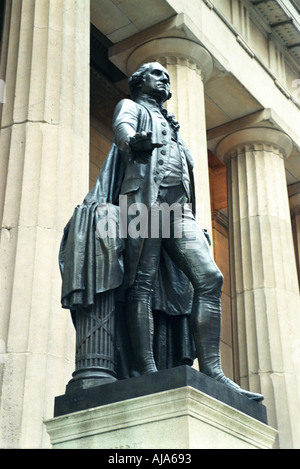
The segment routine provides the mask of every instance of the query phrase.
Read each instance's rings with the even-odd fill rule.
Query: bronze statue
[[[62,306],[70,309],[76,325],[76,314],[84,321],[88,312],[95,315],[99,296],[113,291],[114,336],[110,338],[115,347],[113,375],[120,379],[140,374],[154,373],[159,369],[193,363],[194,358],[198,358],[200,371],[252,400],[262,401],[263,395],[244,390],[224,375],[220,362],[221,296],[223,277],[211,255],[208,236],[205,230],[199,228],[195,220],[195,204],[193,174],[193,158],[178,133],[179,123],[163,107],[163,103],[171,97],[169,72],[157,62],[142,65],[129,80],[131,99],[124,99],[116,107],[113,118],[114,143],[95,184],[81,206],[77,207],[65,231],[60,254],[60,262],[63,280],[62,295]],[[110,224],[114,229],[105,233],[105,227]]]

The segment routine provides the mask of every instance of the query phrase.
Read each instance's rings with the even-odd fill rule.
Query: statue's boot
[[[200,371],[227,386],[242,395],[248,398],[259,402],[265,399],[263,395],[245,390],[224,375],[221,365],[220,352],[221,320],[221,308],[219,298],[214,299],[208,298],[197,298],[194,302],[191,320],[198,360],[199,362]]]
[[[130,337],[138,368],[139,374],[149,374],[157,371],[153,353],[153,333],[154,329],[153,324],[153,318],[151,308],[146,304],[140,301],[130,300],[127,304],[126,312],[127,316],[127,324]]]

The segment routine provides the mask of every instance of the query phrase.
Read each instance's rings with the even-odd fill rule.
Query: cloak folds
[[[77,310],[90,311],[96,308],[96,297],[104,292],[113,291],[115,300],[115,362],[117,378],[122,379],[137,375],[135,363],[126,326],[124,294],[122,286],[126,277],[123,259],[126,248],[126,240],[118,236],[104,239],[97,235],[97,224],[101,218],[99,207],[109,206],[118,226],[119,209],[118,205],[120,190],[124,176],[125,166],[117,147],[113,145],[104,163],[94,186],[88,194],[81,205],[76,207],[72,216],[65,228],[59,252],[59,262],[62,278],[62,286],[61,303],[63,308],[70,310],[74,324],[76,329],[75,314]],[[192,305],[193,289],[185,274],[175,265],[166,252],[162,249],[159,271],[152,301],[154,324],[154,354],[158,369],[164,369],[185,364],[192,365],[195,356],[195,349],[189,324],[189,317]]]
[[[59,262],[62,278],[62,286],[61,303],[63,308],[74,310],[79,305],[84,308],[92,307],[95,303],[95,294],[114,289],[121,285],[123,278],[124,270],[122,256],[122,252],[124,248],[124,240],[117,237],[113,238],[108,237],[104,239],[97,235],[97,224],[101,218],[98,206],[110,204],[110,209],[115,206],[115,216],[118,217],[118,196],[124,172],[124,166],[119,156],[117,147],[113,145],[105,161],[94,186],[88,194],[81,205],[76,207],[72,216],[65,228],[59,252]]]

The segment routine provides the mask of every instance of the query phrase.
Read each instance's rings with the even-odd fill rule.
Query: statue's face
[[[158,63],[151,63],[147,72],[145,73],[141,83],[141,91],[146,94],[150,96],[163,102],[168,99],[170,91],[170,79],[169,75],[167,71],[163,66]]]

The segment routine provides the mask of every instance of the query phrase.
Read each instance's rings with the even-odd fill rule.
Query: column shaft
[[[300,333],[299,312],[300,308],[299,293],[293,246],[283,153],[276,140],[281,137],[275,132],[264,144],[261,140],[255,143],[255,129],[252,129],[252,143],[249,135],[231,136],[221,144],[220,152],[235,142],[235,149],[227,153],[229,220],[230,218],[230,245],[233,312],[237,334],[238,360],[236,364],[240,377],[241,385],[254,391],[261,391],[265,396],[265,403],[268,409],[269,424],[279,430],[281,448],[298,447],[300,439],[299,430],[299,365],[296,348],[299,343]],[[237,145],[238,140],[244,138],[244,142]]]
[[[300,284],[300,183],[295,183],[288,187],[292,223],[294,244],[297,269],[299,286]]]
[[[58,268],[58,251],[63,229],[74,208],[88,191],[89,146],[89,2],[78,2],[74,0],[12,0],[5,16],[7,51],[0,59],[5,61],[6,103],[3,107],[1,127],[1,179],[0,210],[1,232],[0,246],[1,310],[0,336],[5,344],[6,353],[1,378],[1,447],[47,447],[48,437],[43,427],[43,417],[52,415],[54,396],[64,391],[65,383],[73,370],[75,334],[68,314],[60,309],[60,276]]]
[[[166,102],[166,106],[169,111],[174,113],[180,125],[180,132],[181,136],[188,146],[194,159],[195,164],[194,171],[196,195],[196,201],[197,219],[201,227],[208,229],[209,233],[212,233],[211,211],[209,181],[208,158],[207,146],[205,113],[204,90],[204,85],[200,68],[196,63],[187,58],[178,58],[173,56],[159,59],[162,64],[165,65],[170,75],[172,96],[171,100]]]

